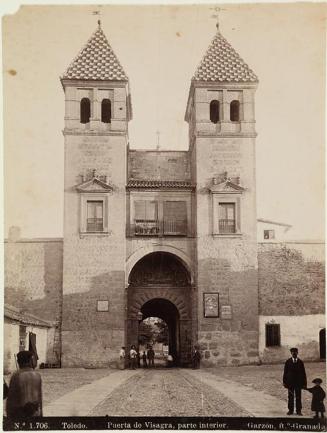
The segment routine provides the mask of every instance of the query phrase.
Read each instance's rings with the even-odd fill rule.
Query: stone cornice
[[[68,135],[77,136],[117,136],[126,136],[128,135],[126,131],[104,131],[92,130],[94,131],[88,130],[83,130],[69,129],[65,128],[62,132],[64,136]]]

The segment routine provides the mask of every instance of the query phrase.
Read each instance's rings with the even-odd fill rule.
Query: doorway
[[[319,341],[320,355],[320,359],[325,360],[326,358],[326,329],[324,328],[320,330],[319,335]]]
[[[136,263],[130,274],[127,296],[127,312],[126,343],[128,347],[132,344],[139,345],[139,332],[142,321],[151,317],[157,318],[165,322],[168,328],[168,352],[173,357],[175,365],[185,365],[190,364],[192,341],[192,293],[189,273],[179,258],[170,253],[157,252],[148,254]]]

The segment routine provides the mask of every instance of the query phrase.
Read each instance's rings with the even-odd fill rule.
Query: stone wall
[[[5,285],[5,289],[4,298],[5,302],[18,308],[22,308],[27,312],[49,321],[61,321],[62,293],[63,257],[63,244],[62,239],[22,239],[14,242],[5,241],[4,247]]]
[[[294,315],[317,314],[324,314],[325,310],[325,274],[324,251],[324,244],[310,243],[282,243],[278,244],[274,243],[266,244],[259,244],[258,258],[259,272],[259,305],[260,315]]]
[[[128,179],[149,180],[183,180],[185,181],[190,180],[190,168],[189,153],[186,151],[152,151],[130,150],[128,153]]]
[[[264,362],[280,362],[289,356],[289,349],[294,346],[299,348],[300,357],[306,360],[318,360],[320,356],[320,340],[319,333],[325,326],[325,259],[324,255],[325,249],[324,243],[314,242],[289,242],[287,243],[269,243],[259,244],[258,256],[259,272],[259,330],[260,336],[259,345],[260,359]],[[275,324],[280,326],[280,346],[267,347],[265,338],[266,324]]]
[[[91,121],[89,131],[79,132],[75,130],[67,122],[65,132],[65,182],[64,245],[63,287],[62,354],[62,366],[90,366],[101,367],[108,366],[111,360],[116,359],[125,339],[126,301],[125,287],[126,237],[126,196],[127,122],[125,118],[118,123],[111,122],[111,130],[103,131],[100,120]],[[86,222],[83,229],[81,222],[87,213],[85,208],[87,200],[103,200],[103,211],[106,230],[102,233],[90,233],[86,231]],[[78,192],[76,187],[89,177],[92,170],[96,170],[96,174],[105,178],[112,190],[98,189],[97,192],[83,193]],[[126,90],[122,88],[114,88],[113,106],[126,100]],[[109,311],[97,311],[97,301],[109,301]]]

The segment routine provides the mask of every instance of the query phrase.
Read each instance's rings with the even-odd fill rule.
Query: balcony
[[[134,222],[135,231],[134,232],[135,236],[187,236],[187,222],[184,220],[178,220],[166,219],[162,222],[158,220],[151,220],[135,219]]]
[[[222,234],[231,234],[236,233],[236,221],[233,219],[219,219],[219,233]]]
[[[164,222],[164,235],[186,236],[187,234],[187,222],[184,220],[179,220],[165,219]]]
[[[157,236],[159,233],[159,221],[157,220],[150,220],[136,219],[134,220],[135,228],[135,235],[140,236]]]

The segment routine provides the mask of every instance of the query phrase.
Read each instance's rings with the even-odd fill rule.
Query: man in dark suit
[[[296,400],[296,413],[301,416],[302,414],[301,390],[307,387],[307,381],[305,369],[304,364],[302,360],[298,358],[298,348],[290,348],[291,356],[286,362],[285,361],[283,380],[284,387],[288,389],[288,411],[287,415],[292,415],[294,411],[294,395]]]

